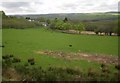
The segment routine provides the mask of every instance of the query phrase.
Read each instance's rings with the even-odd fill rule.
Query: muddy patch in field
[[[118,64],[118,57],[117,56],[115,57],[106,55],[94,54],[80,53],[81,52],[75,53],[71,52],[67,53],[68,52],[54,51],[39,51],[35,52],[38,54],[42,54],[54,57],[58,58],[62,58],[68,60],[82,60],[80,59],[85,60],[89,61],[87,62],[95,61],[99,63],[113,64]]]

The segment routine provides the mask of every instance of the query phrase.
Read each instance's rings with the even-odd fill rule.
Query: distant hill
[[[50,14],[37,14],[23,15],[14,15],[17,17],[25,17],[23,18],[28,17],[29,17],[33,19],[41,18],[42,17],[48,19],[56,19],[54,18],[64,19],[66,17],[70,20],[86,21],[93,21],[108,20],[114,20],[118,19],[118,15],[120,15],[119,13],[115,12],[106,12],[104,13],[64,13]]]
[[[108,11],[110,12],[105,12],[108,13],[120,13],[120,11]]]

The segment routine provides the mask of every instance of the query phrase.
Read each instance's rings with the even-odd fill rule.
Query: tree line
[[[76,24],[69,21],[68,20],[66,16],[64,20],[58,20],[60,19],[56,18],[55,19],[50,25],[51,30],[52,29],[65,30],[72,30],[70,29],[75,30],[79,31],[79,33],[84,30],[85,30],[84,25],[82,23],[78,23]]]
[[[102,21],[88,21],[84,22],[80,21],[74,22],[74,20],[71,20],[66,17],[62,20],[61,20],[57,18],[54,19],[54,20],[41,17],[37,18],[36,17],[36,21],[31,21],[33,22],[27,21],[32,18],[28,17],[24,18],[18,18],[14,16],[6,16],[4,12],[2,10],[2,27],[5,28],[18,28],[16,29],[32,28],[42,26],[44,25],[41,24],[42,22],[47,23],[48,27],[49,28],[53,30],[74,30],[79,31],[79,33],[82,31],[92,31],[96,33],[98,35],[104,33],[104,35],[110,35],[111,37],[112,33],[114,33],[119,36],[120,34],[120,29],[118,28],[119,24],[120,21],[118,20],[114,20],[110,21],[112,20]]]
[[[118,21],[119,22],[118,20],[114,20],[112,21],[106,21],[92,22],[86,22],[85,25],[85,30],[88,31],[93,31],[97,34],[105,33],[103,34],[108,35],[110,35],[111,37],[112,33],[118,34],[117,35],[119,36],[120,35],[120,31],[118,27],[119,25]]]
[[[57,18],[55,18],[53,22],[50,24],[50,28],[52,29],[65,30],[72,30],[70,29],[75,30],[76,30],[80,32],[83,31],[90,31],[94,32],[98,35],[104,34],[105,35],[110,35],[111,37],[112,33],[113,33],[119,36],[120,35],[120,31],[118,27],[119,25],[119,21],[118,20],[108,21],[103,21],[91,22],[93,21],[89,22],[72,22],[70,19],[70,22],[66,16],[64,19],[65,20],[60,20]]]

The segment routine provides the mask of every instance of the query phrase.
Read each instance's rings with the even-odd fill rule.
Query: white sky
[[[0,10],[6,11],[4,12],[8,15],[9,14],[41,14],[58,13],[84,13],[99,12],[116,11],[118,11],[118,3],[120,0],[2,0],[4,1],[0,1]]]

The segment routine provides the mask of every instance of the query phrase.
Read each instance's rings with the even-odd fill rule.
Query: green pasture
[[[118,37],[116,36],[106,36],[88,35],[69,34],[67,34],[58,32],[54,32],[54,31],[41,28],[36,28],[38,29],[3,29],[2,32],[2,43],[5,47],[2,50],[3,55],[9,54],[13,54],[14,56],[19,58],[23,61],[20,62],[24,64],[27,63],[28,58],[35,58],[35,66],[41,66],[44,68],[48,67],[49,66],[53,66],[72,67],[72,68],[76,67],[86,70],[91,67],[93,67],[99,69],[100,65],[94,62],[88,62],[84,60],[72,60],[72,61],[56,58],[51,57],[46,55],[41,55],[36,53],[37,51],[44,50],[62,51],[67,52],[79,52],[103,54],[109,56],[109,55],[116,56],[118,55]],[[69,47],[69,45],[72,45],[72,47]]]

